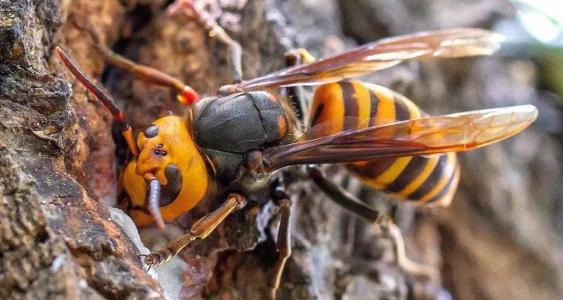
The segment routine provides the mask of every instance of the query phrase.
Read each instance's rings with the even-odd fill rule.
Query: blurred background
[[[407,71],[393,69],[387,74],[376,74],[377,83],[392,80],[387,84],[394,86],[430,113],[439,113],[531,103],[539,108],[539,118],[530,129],[512,140],[480,150],[460,155],[462,162],[462,171],[460,188],[450,208],[421,213],[414,219],[403,222],[403,228],[412,235],[420,253],[425,253],[424,247],[438,247],[443,285],[454,299],[555,299],[561,296],[562,278],[562,207],[563,201],[562,178],[562,74],[563,4],[556,1],[340,1],[338,6],[343,33],[354,41],[365,42],[382,35],[391,35],[432,28],[443,28],[465,26],[489,28],[505,35],[507,39],[499,53],[492,58],[423,63],[406,66]],[[436,227],[431,230],[424,227],[428,219]],[[410,84],[399,83],[401,77]]]

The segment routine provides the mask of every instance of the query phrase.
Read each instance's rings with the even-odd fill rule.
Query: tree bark
[[[77,39],[79,32],[65,23],[67,14],[86,8],[52,1],[1,1],[0,6],[0,74],[1,123],[0,128],[0,221],[0,297],[7,299],[29,298],[46,299],[52,298],[89,299],[130,297],[143,298],[159,297],[162,293],[159,285],[145,273],[136,257],[136,248],[112,220],[107,205],[97,197],[104,192],[109,196],[113,191],[112,145],[107,114],[96,112],[97,105],[88,102],[86,94],[76,88],[73,95],[70,84],[58,74],[63,73],[60,63],[49,63],[58,34],[64,34],[67,39],[75,38],[73,53],[87,54],[86,49],[93,49],[86,41]],[[84,69],[90,73],[103,67],[101,60],[89,59]],[[92,20],[101,21],[120,10],[108,9],[105,14],[92,15]],[[96,188],[104,180],[109,188],[102,192]],[[92,7],[85,11],[97,11]],[[87,193],[88,188],[95,192]]]
[[[198,91],[212,95],[220,85],[232,82],[226,47],[208,36],[198,24],[183,15],[168,16],[166,1],[54,1],[0,1],[0,298],[229,298],[262,299],[267,293],[267,280],[276,260],[275,245],[279,211],[263,194],[255,195],[248,207],[232,216],[214,234],[183,252],[180,258],[158,269],[158,280],[146,273],[136,256],[139,247],[116,219],[122,218],[113,207],[121,194],[116,178],[123,161],[124,146],[111,135],[112,116],[76,81],[53,54],[55,44],[66,48],[89,76],[99,79],[118,100],[133,128],[143,129],[158,117],[173,113],[185,116],[185,109],[175,101],[174,91],[133,80],[130,74],[106,65],[87,34],[77,28],[75,23],[91,24],[110,47],[132,59],[182,78]],[[294,248],[286,268],[278,296],[282,299],[440,298],[450,293],[456,298],[519,299],[554,299],[562,293],[561,235],[557,234],[556,214],[561,198],[561,144],[537,126],[509,141],[463,155],[461,188],[449,209],[432,210],[400,205],[397,218],[407,237],[408,255],[441,271],[440,279],[415,278],[395,265],[391,241],[382,232],[340,209],[308,182],[297,178],[290,188],[294,199],[292,232]],[[297,47],[305,47],[318,57],[342,51],[356,44],[383,37],[423,30],[461,26],[489,27],[500,18],[510,18],[514,8],[506,1],[455,2],[451,1],[329,1],[234,0],[210,2],[219,23],[244,47],[243,68],[247,79],[282,68],[284,51]],[[365,79],[396,88],[432,114],[546,101],[536,87],[537,69],[529,60],[495,57],[442,62],[408,63]],[[167,238],[178,234],[218,202],[204,203],[169,227],[166,236],[150,228],[140,233],[146,245],[157,247]],[[383,195],[363,189],[337,166],[330,166],[332,177],[373,204],[385,209],[390,205]]]

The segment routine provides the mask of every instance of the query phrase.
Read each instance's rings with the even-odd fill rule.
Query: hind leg
[[[303,95],[303,88],[300,86],[294,86],[292,87],[287,87],[283,89],[283,95],[288,98],[294,108],[296,114],[299,119],[303,121],[306,115],[307,108],[308,106]],[[302,48],[291,50],[285,53],[284,57],[285,59],[285,66],[290,67],[298,65],[315,61],[315,59],[307,50]]]
[[[411,274],[418,276],[426,276],[434,280],[439,276],[438,271],[434,267],[427,265],[417,263],[409,259],[406,254],[406,250],[405,243],[403,236],[399,227],[389,218],[384,222],[381,223],[381,227],[393,241],[395,255],[397,263],[402,269]]]
[[[399,227],[393,221],[389,215],[385,214],[366,204],[351,194],[347,192],[340,186],[328,180],[318,168],[313,166],[308,166],[307,171],[309,176],[322,191],[329,196],[329,198],[342,207],[373,224],[380,226],[393,242],[396,261],[398,266],[410,274],[418,276],[427,276],[433,279],[438,276],[437,271],[432,267],[414,262],[407,257],[406,252],[404,239]]]

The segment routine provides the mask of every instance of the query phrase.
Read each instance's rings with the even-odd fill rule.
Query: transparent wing
[[[382,39],[359,47],[347,52],[310,63],[287,68],[267,75],[243,82],[237,86],[243,89],[250,89],[297,85],[314,85],[342,80],[390,67],[407,60],[418,60],[428,58],[451,58],[484,55],[490,55],[498,49],[503,38],[501,35],[486,30],[470,28],[459,28],[445,30],[422,32],[414,34]]]
[[[350,130],[331,135],[316,138],[308,134],[306,139],[294,143],[268,149],[264,152],[266,164],[271,171],[288,165],[303,164],[341,163],[368,160],[383,157],[396,157],[414,155],[422,155],[447,152],[467,151],[506,139],[520,132],[529,126],[536,118],[538,113],[536,108],[531,105],[482,110],[439,116],[428,117],[360,129]]]

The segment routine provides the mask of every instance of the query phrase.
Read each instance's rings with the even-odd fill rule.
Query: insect
[[[171,242],[163,249],[144,256],[144,262],[150,266],[157,266],[167,261],[195,240],[207,237],[228,215],[245,206],[248,196],[257,190],[269,189],[272,200],[282,209],[277,248],[280,254],[270,283],[273,297],[279,285],[285,262],[290,254],[290,209],[292,202],[279,176],[288,166],[305,165],[307,173],[319,188],[339,204],[371,222],[383,222],[383,214],[360,201],[329,180],[316,165],[344,163],[354,176],[370,187],[388,192],[398,198],[415,203],[449,204],[455,192],[459,178],[459,168],[455,152],[466,151],[500,141],[521,132],[533,122],[538,114],[536,108],[529,105],[482,110],[439,116],[428,116],[408,99],[384,87],[350,79],[371,72],[387,68],[404,61],[431,58],[450,58],[493,54],[500,44],[499,35],[485,30],[464,28],[420,33],[379,40],[335,56],[315,61],[304,49],[288,55],[289,67],[261,77],[224,86],[217,95],[197,101],[198,94],[179,80],[152,68],[135,64],[106,49],[106,57],[110,63],[126,68],[145,80],[178,89],[180,101],[189,104],[189,117],[168,116],[156,120],[134,139],[133,131],[109,95],[85,76],[60,47],[55,50],[74,76],[104,104],[122,126],[123,134],[133,157],[124,170],[122,183],[131,200],[131,216],[138,226],[156,225],[163,228],[166,221],[172,220],[190,210],[211,193],[211,186],[217,186],[225,200],[219,207],[195,223],[186,234]],[[307,105],[296,86],[318,85],[311,104]],[[242,78],[239,48],[233,47],[235,77]],[[272,91],[276,88],[284,88],[290,97],[281,97]],[[207,22],[208,29],[221,33],[214,23]],[[226,38],[226,43],[237,43]]]

